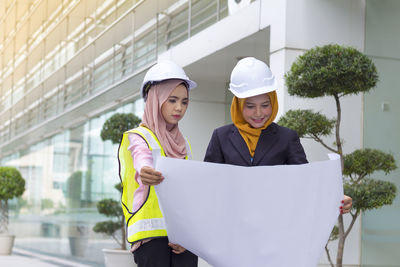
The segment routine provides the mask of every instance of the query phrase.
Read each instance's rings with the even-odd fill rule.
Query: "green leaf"
[[[121,247],[123,250],[125,247],[125,236],[121,236],[117,237],[115,236],[115,232],[119,230],[124,234],[125,228],[125,222],[122,208],[120,202],[110,198],[101,200],[97,204],[97,208],[98,212],[106,216],[111,218],[111,220],[96,223],[94,227],[93,226],[93,231],[99,233],[103,233],[113,237]],[[120,187],[120,182],[114,186],[118,190]]]
[[[12,198],[21,196],[25,190],[25,181],[22,177],[20,173],[16,168],[12,167],[0,167],[0,200],[7,200],[12,199]]]
[[[109,220],[111,221],[105,221],[96,223],[94,227],[93,226],[93,231],[97,233],[103,233],[111,236],[112,235],[118,230],[121,229],[121,224],[118,222],[113,221]]]
[[[118,217],[123,215],[123,213],[121,205],[119,202],[113,199],[103,199],[97,203],[97,208],[99,212],[100,213],[106,215],[104,216],[113,217]]]
[[[355,174],[362,177],[370,174],[376,171],[382,171],[386,174],[396,169],[397,167],[393,156],[376,149],[371,149],[368,148],[364,149],[360,149],[356,150],[351,153],[344,156],[344,167],[343,174],[347,176],[353,175]]]
[[[116,184],[115,184],[114,188],[117,189],[121,194],[123,189],[122,187],[122,183],[118,183]]]
[[[380,208],[384,205],[391,205],[396,196],[397,189],[394,183],[386,181],[377,180],[369,179],[364,179],[360,184],[354,184],[344,183],[344,191],[345,195],[352,197],[353,201],[353,209],[360,211],[362,211]]]
[[[302,110],[290,110],[287,112],[279,119],[278,124],[282,126],[290,128],[294,130],[298,133],[299,137],[316,136],[328,136],[331,134],[332,130],[335,125],[336,120],[330,120],[325,116],[319,113],[316,113],[310,110]]]
[[[103,141],[110,140],[113,144],[117,144],[121,141],[123,133],[128,130],[132,129],[136,127],[140,124],[141,120],[135,115],[131,113],[127,114],[120,113],[116,113],[104,122],[101,132],[101,138]]]
[[[334,228],[333,228],[329,238],[329,241],[332,241],[338,239],[339,235],[339,229],[335,224]]]
[[[312,98],[326,96],[339,96],[351,94],[356,94],[360,92],[366,92],[375,87],[378,80],[378,76],[376,68],[371,59],[354,48],[342,46],[335,44],[331,44],[320,47],[316,47],[307,51],[302,55],[298,57],[291,67],[290,71],[285,74],[285,79],[289,94],[304,97]]]

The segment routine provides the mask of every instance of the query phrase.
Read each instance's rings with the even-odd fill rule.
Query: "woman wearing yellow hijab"
[[[231,106],[231,116],[233,124],[223,126],[214,130],[213,134],[207,149],[204,161],[218,163],[229,164],[243,166],[260,166],[294,164],[303,164],[308,163],[304,150],[301,144],[297,133],[293,130],[280,126],[273,122],[278,112],[278,104],[276,90],[277,85],[274,76],[268,66],[263,62],[252,57],[248,57],[239,61],[233,70],[231,75],[230,90],[234,95]],[[352,201],[350,197],[345,196],[340,207],[341,212],[345,213],[350,211],[352,205]]]
[[[262,131],[272,124],[278,112],[278,106],[276,92],[272,91],[267,93],[246,98],[239,98],[235,96],[232,101],[231,110],[231,117],[234,124],[237,127],[249,150],[251,157],[253,157],[255,152],[258,141]]]

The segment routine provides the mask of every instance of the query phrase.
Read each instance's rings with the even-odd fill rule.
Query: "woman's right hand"
[[[139,175],[140,175],[141,180],[144,185],[156,185],[161,183],[164,179],[164,178],[161,173],[150,167],[146,166],[145,166],[143,167],[142,167]]]
[[[169,241],[168,245],[172,248],[172,252],[174,252],[176,254],[180,254],[186,251],[187,250],[183,247],[177,244],[171,243]]]

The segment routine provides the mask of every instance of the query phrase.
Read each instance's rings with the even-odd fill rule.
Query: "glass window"
[[[376,89],[364,95],[364,130],[363,145],[367,148],[379,149],[394,156],[398,167],[400,163],[400,126],[398,122],[398,116],[400,109],[395,99],[400,99],[398,87],[400,80],[398,73],[400,66],[398,45],[400,41],[399,29],[400,25],[400,18],[398,14],[400,10],[400,2],[395,0],[382,1],[376,0],[366,0],[366,33],[365,50],[375,63],[379,74],[379,82]],[[361,266],[398,266],[400,262],[400,214],[400,199],[398,195],[393,204],[376,210],[364,212],[362,216]],[[398,178],[400,174],[400,170],[396,169],[388,175],[373,173],[371,178],[390,181],[396,184],[397,188],[400,188],[400,182]],[[383,102],[388,106],[386,110],[382,108]],[[384,139],[381,134],[385,133]],[[382,40],[392,40],[387,42]]]

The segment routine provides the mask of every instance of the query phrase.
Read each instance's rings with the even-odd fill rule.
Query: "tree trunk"
[[[344,226],[343,219],[343,215],[341,214],[340,213],[338,221],[339,223],[338,227],[339,229],[339,235],[338,246],[336,262],[336,267],[342,267],[343,257],[344,247],[345,239]]]
[[[336,143],[338,154],[339,154],[341,159],[341,163],[342,171],[344,166],[343,155],[342,145],[340,135],[341,114],[341,107],[339,97],[340,96],[334,95],[335,100],[337,109],[336,130],[335,128],[335,131]]]
[[[8,225],[9,221],[8,214],[8,201],[6,200],[0,200],[0,233],[7,233],[8,231]]]
[[[334,97],[336,104],[337,109],[336,132],[336,142],[337,150],[340,156],[341,162],[341,167],[343,173],[344,163],[342,145],[340,135],[341,113],[341,107],[339,97],[338,95],[334,95]],[[344,248],[345,236],[343,218],[343,216],[344,215],[340,214],[338,220],[339,236],[337,253],[336,264],[337,267],[342,267],[343,256]]]

